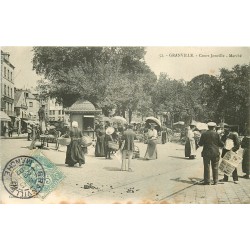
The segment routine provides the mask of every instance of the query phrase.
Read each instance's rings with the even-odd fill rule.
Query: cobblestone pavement
[[[197,159],[193,160],[189,160],[183,157],[184,153],[184,146],[174,143],[168,143],[164,145],[157,145],[159,158],[156,160],[148,161],[142,160],[146,150],[146,145],[142,143],[136,143],[140,150],[141,158],[132,160],[132,172],[120,171],[120,162],[112,155],[112,160],[108,160],[94,157],[94,148],[90,146],[86,158],[86,163],[83,168],[74,167],[72,168],[64,165],[65,157],[66,147],[60,147],[59,151],[55,151],[55,144],[50,144],[48,149],[44,149],[43,153],[56,164],[66,177],[50,195],[45,200],[35,199],[22,200],[9,197],[1,182],[0,189],[1,198],[3,203],[146,203],[211,204],[237,204],[250,203],[250,181],[239,177],[239,184],[234,184],[230,176],[228,183],[208,186],[198,185],[202,181],[203,173],[203,164],[201,156],[201,147],[197,153]],[[27,147],[31,143],[24,139],[1,140],[1,165],[2,169],[9,160],[14,157],[20,155],[26,155],[32,153]],[[242,176],[241,167],[239,167],[239,176]],[[219,178],[224,178],[221,174]]]

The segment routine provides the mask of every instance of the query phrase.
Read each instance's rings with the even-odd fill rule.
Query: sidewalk
[[[28,134],[26,133],[24,134],[20,134],[19,136],[16,134],[12,135],[12,137],[6,136],[0,136],[0,140],[5,139],[23,139],[28,137]]]
[[[199,183],[193,183],[188,187],[173,194],[168,196],[161,200],[162,203],[173,203],[196,204],[250,204],[250,180],[242,178],[243,174],[240,168],[238,168],[239,180],[238,184],[235,184],[232,179],[232,177],[229,177],[229,181],[220,183],[217,185],[199,185]],[[219,179],[223,179],[223,174],[219,173]]]

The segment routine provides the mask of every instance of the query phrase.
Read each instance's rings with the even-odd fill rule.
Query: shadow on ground
[[[110,171],[121,171],[121,169],[116,167],[104,167],[105,170]]]
[[[175,156],[168,156],[168,157],[178,159],[182,159],[189,160],[191,159],[183,157]]]
[[[202,181],[203,179],[198,178],[194,177],[189,177],[188,179],[190,180],[183,180],[178,177],[179,178],[171,179],[170,180],[183,183],[190,184],[195,184]]]

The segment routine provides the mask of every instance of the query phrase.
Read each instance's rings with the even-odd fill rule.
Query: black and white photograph
[[[126,46],[7,46],[1,48],[1,187],[0,202],[20,204],[115,204],[250,204],[250,171],[249,158],[250,150],[249,97],[250,47],[190,47]]]

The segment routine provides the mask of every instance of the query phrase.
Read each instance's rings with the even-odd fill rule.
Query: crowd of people
[[[249,130],[246,130],[245,135],[241,143],[240,142],[238,134],[233,128],[226,126],[223,129],[214,122],[207,122],[208,130],[200,133],[197,129],[195,123],[191,123],[187,130],[186,135],[185,153],[185,157],[189,157],[189,159],[195,159],[197,150],[199,146],[203,146],[202,154],[204,167],[204,181],[202,184],[206,185],[210,185],[210,163],[212,168],[213,182],[214,185],[217,185],[219,181],[222,182],[227,182],[229,178],[228,174],[224,174],[224,178],[218,181],[218,170],[219,166],[220,158],[222,158],[230,151],[237,153],[240,147],[243,148],[242,170],[245,174],[243,178],[249,179],[250,164],[249,161],[250,149],[249,147],[250,143]],[[237,168],[234,168],[232,175],[233,180],[236,185],[238,182],[238,177]],[[220,156],[220,149],[222,149],[222,152]]]
[[[227,126],[218,126],[213,122],[207,122],[208,130],[198,130],[194,121],[181,133],[181,139],[185,138],[185,157],[191,160],[195,159],[197,154],[197,150],[201,145],[203,148],[202,153],[204,168],[204,185],[208,185],[211,183],[210,178],[210,164],[212,169],[212,176],[214,186],[220,182],[228,182],[229,176],[225,174],[222,180],[218,180],[218,172],[220,159],[222,158],[230,151],[237,153],[241,147],[243,151],[242,170],[246,179],[250,179],[250,133],[249,129],[246,130],[244,138],[240,141],[238,134],[234,129]],[[169,141],[169,129],[163,126],[159,129],[155,123],[144,124],[144,126],[135,126],[135,124],[101,122],[95,126],[95,149],[94,153],[95,157],[103,157],[108,160],[119,151],[122,161],[121,166],[121,170],[131,171],[131,161],[134,155],[135,147],[134,141],[138,136],[138,132],[143,133],[144,141],[147,145],[146,152],[144,156],[144,160],[155,160],[158,158],[157,149],[157,145],[160,141],[163,145]],[[41,123],[27,124],[28,141],[31,141],[29,149],[34,149],[38,140],[44,147],[45,139],[51,134],[57,143],[57,138],[61,137],[68,138],[69,142],[67,146],[65,164],[73,168],[77,163],[80,168],[85,164],[85,155],[88,151],[87,147],[91,144],[87,145],[82,138],[84,137],[83,133],[78,127],[78,123],[73,121],[70,128],[70,124],[66,124],[59,130],[48,124],[42,133]],[[232,173],[233,182],[237,184],[239,179],[236,167]],[[8,132],[10,137],[12,136],[11,127]]]

